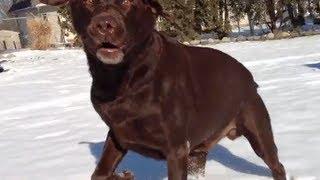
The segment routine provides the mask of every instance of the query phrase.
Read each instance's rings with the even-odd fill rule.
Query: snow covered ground
[[[88,180],[100,155],[104,140],[107,134],[108,129],[94,111],[90,103],[89,94],[91,80],[88,72],[84,53],[80,50],[67,50],[33,51],[26,50],[3,55],[0,60],[10,60],[2,65],[11,70],[0,75],[0,180]],[[251,70],[260,86],[260,92],[270,112],[276,141],[279,151],[280,158],[291,176],[310,180],[320,178],[319,157],[320,143],[320,36],[315,36],[277,41],[229,43],[212,46],[228,53],[237,58]],[[270,173],[263,162],[254,153],[249,144],[243,137],[233,142],[225,139],[210,153],[207,164],[206,179],[211,180],[270,179]],[[121,164],[119,170],[128,169],[134,172],[137,180],[157,180],[166,178],[166,163],[147,159],[134,153],[129,153]]]

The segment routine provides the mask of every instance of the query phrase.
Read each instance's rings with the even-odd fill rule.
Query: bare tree
[[[275,11],[275,1],[273,0],[265,0],[267,11],[268,17],[269,15],[270,22],[268,22],[268,25],[271,31],[273,32],[275,31],[277,27],[276,28],[276,23],[277,19]]]

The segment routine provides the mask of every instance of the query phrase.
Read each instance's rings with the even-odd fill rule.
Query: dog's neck
[[[92,86],[92,98],[105,102],[113,101],[117,96],[120,88],[125,77],[127,80],[133,77],[138,67],[145,66],[148,70],[153,69],[157,62],[154,62],[161,58],[160,57],[162,44],[161,36],[158,32],[154,31],[143,43],[136,46],[128,53],[125,57],[124,63],[116,65],[109,65],[105,64],[100,61],[94,56],[87,54],[89,69],[93,79]],[[142,74],[139,78],[143,78],[144,74]]]

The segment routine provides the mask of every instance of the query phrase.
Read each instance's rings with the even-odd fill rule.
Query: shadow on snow
[[[117,168],[117,171],[120,172],[127,170],[134,172],[135,179],[152,180],[159,179],[163,179],[167,177],[166,161],[159,161],[144,157],[136,153],[129,151]],[[228,168],[238,172],[255,175],[262,176],[271,177],[271,173],[269,169],[263,166],[257,165],[233,154],[228,149],[221,145],[217,144],[209,153],[207,160],[213,160],[223,165]],[[91,153],[95,158],[97,164],[102,153],[104,142],[95,143],[89,142],[82,142],[78,144],[87,144]]]
[[[320,63],[316,63],[312,64],[305,64],[305,66],[312,68],[320,69]]]

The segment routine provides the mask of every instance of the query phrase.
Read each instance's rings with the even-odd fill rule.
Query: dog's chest
[[[128,88],[124,90],[120,97],[113,102],[108,104],[106,108],[105,106],[103,112],[107,116],[110,122],[109,123],[120,144],[125,147],[129,149],[138,147],[144,149],[160,150],[162,147],[165,141],[161,124],[161,112],[160,105],[155,98],[154,91],[154,87],[152,82],[147,83],[143,83],[140,88]]]

